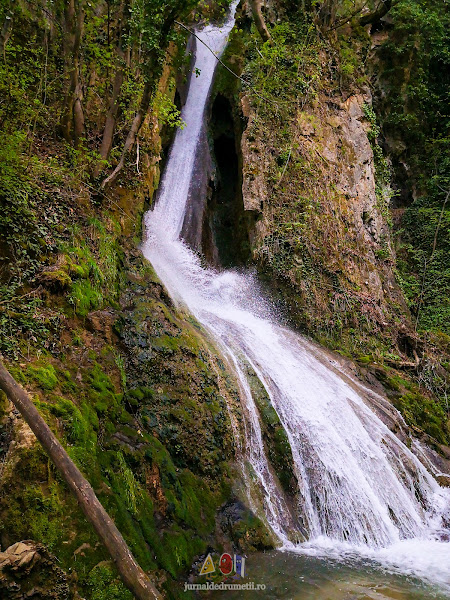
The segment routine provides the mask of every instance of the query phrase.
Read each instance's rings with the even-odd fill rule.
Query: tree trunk
[[[9,38],[12,26],[12,18],[11,14],[7,14],[4,23],[0,32],[0,54],[4,57],[5,52],[5,48]]]
[[[124,66],[126,62],[126,55],[122,45],[123,29],[122,25],[124,10],[128,10],[128,1],[123,1],[120,5],[118,13],[119,14],[117,32],[116,60],[117,64],[113,85],[111,98],[103,132],[102,140],[100,148],[100,154],[101,160],[95,168],[94,175],[96,178],[103,169],[103,161],[107,160],[112,147],[117,118],[120,106],[119,99],[124,77]],[[109,30],[109,2],[108,4],[108,32]]]
[[[44,449],[53,462],[71,491],[75,495],[82,510],[108,551],[124,583],[135,596],[139,600],[161,599],[161,596],[134,558],[121,534],[97,498],[91,486],[75,465],[46,423],[27,394],[12,377],[0,361],[0,387],[7,395],[34,433]]]
[[[154,85],[152,82],[147,82],[145,85],[142,99],[138,110],[135,116],[131,127],[126,139],[120,160],[113,172],[102,182],[101,188],[104,188],[115,180],[125,164],[125,160],[128,153],[134,145],[140,128],[149,108],[151,98]]]
[[[74,134],[74,139],[75,147],[78,147],[79,143],[85,132],[85,120],[82,101],[83,97],[81,83],[78,77],[78,72],[77,74],[77,82],[75,86],[75,90],[73,96],[73,112]]]
[[[251,9],[255,25],[260,35],[264,42],[271,40],[271,37],[262,14],[261,4],[261,0],[250,0]]]
[[[112,146],[113,139],[119,107],[119,97],[124,77],[124,74],[122,64],[118,65],[114,80],[110,105],[106,119],[100,150],[100,156],[103,161],[107,159]],[[124,61],[124,55],[122,51],[120,55],[120,60]]]
[[[73,129],[73,137],[76,147],[84,134],[85,124],[84,114],[82,102],[83,101],[82,86],[79,77],[79,55],[84,26],[84,1],[69,0],[66,4],[64,10],[64,25],[63,30],[64,36],[64,49],[65,67],[69,77],[69,82],[65,97],[64,107],[61,122],[61,126],[64,138],[68,141],[72,141],[72,127]]]

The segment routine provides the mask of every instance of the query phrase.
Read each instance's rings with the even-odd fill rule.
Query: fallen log
[[[94,491],[67,453],[38,411],[26,391],[18,384],[0,361],[0,387],[18,410],[37,438],[70,489],[77,499],[81,509],[94,528],[110,555],[124,583],[138,600],[149,600],[162,598],[148,576],[138,564],[132,554],[120,532],[96,496]]]

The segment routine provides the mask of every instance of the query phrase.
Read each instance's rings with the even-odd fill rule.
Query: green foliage
[[[154,109],[159,118],[159,122],[163,125],[167,124],[170,127],[177,127],[184,128],[185,124],[181,117],[181,113],[167,94],[164,94],[159,91],[155,94]]]
[[[449,444],[449,439],[448,430],[445,424],[446,420],[446,415],[444,409],[439,403],[416,392],[407,392],[399,398],[393,401],[395,405],[404,417],[407,423],[418,427],[430,435],[442,444]]]
[[[392,152],[394,163],[407,205],[400,233],[398,277],[421,329],[448,332],[450,311],[448,299],[450,295],[449,229],[450,205],[442,212],[442,224],[436,238],[436,251],[432,252],[434,241],[447,192],[450,188],[450,124],[448,83],[443,73],[447,72],[450,64],[449,16],[441,0],[401,0],[394,4],[390,12],[393,24],[389,37],[379,51],[384,68],[381,79],[384,96],[378,107],[383,116],[383,132],[394,142]],[[403,165],[407,164],[408,182],[404,181]]]
[[[443,212],[443,206],[432,197],[422,196],[410,206],[404,215],[402,237],[408,242],[401,247],[399,254],[403,259],[399,264],[399,271],[402,277],[403,287],[412,308],[416,313],[421,302],[419,321],[421,328],[449,333],[450,321],[450,204]],[[436,250],[432,252],[434,241],[439,223]]]
[[[41,313],[42,300],[31,295],[22,296],[20,286],[17,282],[6,286],[0,284],[0,353],[13,357],[17,359],[21,353],[21,345],[28,347],[38,342],[41,347],[51,349],[54,344],[54,333],[58,331],[60,320],[59,315],[49,316]]]
[[[62,209],[57,199],[52,199],[52,212],[46,211],[46,205],[50,198],[45,188],[54,184],[57,174],[46,176],[45,181],[40,181],[40,166],[37,161],[27,161],[25,153],[26,137],[24,133],[17,131],[11,134],[5,133],[0,140],[0,351],[18,357],[22,341],[28,345],[38,343],[49,349],[53,343],[53,334],[57,331],[60,314],[56,311],[41,312],[42,301],[38,293],[34,293],[35,277],[48,259],[50,253],[54,252],[61,238],[59,227]]]
[[[100,564],[90,571],[86,581],[86,586],[90,593],[89,598],[92,600],[133,600],[133,596],[130,591],[127,590],[122,582],[118,579],[117,575],[108,564]]]
[[[314,26],[306,21],[300,20],[279,23],[271,29],[272,43],[260,44],[256,36],[252,37],[248,44],[248,59],[242,78],[249,83],[248,93],[258,104],[263,114],[271,113],[279,116],[281,121],[294,116],[294,105],[300,102],[304,103],[306,98],[314,98],[321,86],[321,66],[319,55],[320,41]]]
[[[51,112],[45,102],[42,92],[43,74],[42,67],[45,63],[44,46],[39,42],[37,32],[34,28],[29,39],[21,39],[19,35],[16,40],[7,44],[5,51],[5,60],[0,61],[0,101],[0,122],[7,125],[5,133],[14,134],[14,128],[10,126],[16,123],[18,132],[34,129],[38,127],[47,127],[51,121]],[[51,84],[46,86],[46,95],[51,92]],[[14,26],[20,26],[20,18],[15,21]]]
[[[39,265],[38,259],[47,247],[48,225],[38,220],[37,203],[42,195],[30,176],[26,171],[26,166],[22,152],[25,142],[25,136],[20,132],[16,132],[10,135],[2,135],[0,142],[0,199],[3,207],[0,213],[0,244],[6,251],[6,255],[1,256],[2,261],[14,259],[8,265],[10,278],[17,281],[23,281],[34,274]]]
[[[42,390],[46,391],[50,391],[54,389],[58,384],[58,380],[53,366],[49,365],[37,367],[33,365],[29,365],[27,369],[28,374],[39,386]]]
[[[72,243],[62,245],[61,249],[66,257],[65,269],[74,281],[69,290],[68,300],[73,306],[76,314],[84,318],[91,311],[102,307],[106,300],[113,301],[117,294],[119,272],[118,270],[119,250],[117,239],[120,229],[119,225],[110,217],[106,219],[109,224],[109,230],[95,217],[88,219],[89,230],[89,237],[82,237],[80,227],[73,227]]]
[[[367,137],[372,144],[376,143],[380,132],[380,128],[377,123],[377,117],[372,105],[365,103],[364,102],[363,109],[364,114],[370,125],[370,128],[367,133]]]
[[[377,122],[377,118],[373,107],[366,103],[363,106],[363,112],[370,125],[367,135],[372,147],[374,159],[377,207],[387,223],[392,226],[392,219],[390,209],[390,201],[394,194],[391,185],[391,170],[387,159],[384,155],[381,146],[377,143],[381,130]]]
[[[144,66],[143,65],[144,80],[159,74],[158,67],[162,64],[167,46],[170,41],[180,40],[179,35],[172,26],[174,17],[182,18],[190,12],[196,5],[196,0],[150,0],[137,0],[131,4],[129,27],[129,34],[128,45],[138,44],[139,49],[142,54]]]
[[[436,365],[430,364],[430,359],[426,358],[420,368],[418,379],[420,386],[415,382],[405,378],[394,371],[378,369],[377,376],[383,383],[393,403],[403,416],[407,424],[425,431],[439,443],[448,444],[450,440],[450,432],[448,420],[447,382],[436,372]],[[386,353],[384,358],[390,358],[397,361],[399,357]]]
[[[361,65],[360,58],[354,47],[355,43],[354,37],[349,39],[347,36],[341,36],[339,45],[340,57],[340,71],[345,78],[350,81],[353,81],[357,72]]]

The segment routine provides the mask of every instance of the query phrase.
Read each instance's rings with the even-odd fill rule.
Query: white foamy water
[[[323,556],[364,556],[400,572],[413,573],[450,587],[450,544],[443,541],[443,515],[449,516],[450,490],[443,490],[410,450],[398,440],[369,407],[363,393],[327,365],[317,347],[278,323],[252,276],[231,271],[221,272],[203,268],[198,258],[180,238],[194,164],[195,152],[204,121],[205,108],[218,60],[203,44],[197,42],[195,67],[201,75],[192,75],[187,100],[182,112],[186,127],[177,131],[162,180],[156,207],[145,216],[146,236],[143,251],[174,300],[187,308],[210,333],[234,370],[240,387],[245,417],[246,458],[252,466],[252,485],[258,488],[267,521],[285,549]],[[293,510],[281,491],[265,453],[258,413],[245,373],[246,364],[250,364],[265,387],[289,437],[298,485],[296,505]],[[230,17],[222,27],[208,25],[196,34],[220,56],[233,25],[235,2]],[[249,502],[256,511],[258,500],[252,496],[249,482]],[[295,544],[306,532],[307,542]]]

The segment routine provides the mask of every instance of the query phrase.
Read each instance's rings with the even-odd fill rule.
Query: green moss
[[[252,393],[260,415],[264,440],[269,459],[278,477],[283,488],[291,494],[295,494],[297,489],[297,482],[293,468],[294,463],[291,449],[286,432],[275,410],[272,405],[268,393],[252,368],[248,364],[246,367],[246,373]]]
[[[101,292],[93,286],[91,282],[87,280],[83,280],[74,283],[71,288],[69,299],[69,301],[73,306],[76,314],[83,317],[87,315],[90,311],[95,310],[101,307],[103,303],[103,297]]]
[[[233,540],[242,551],[259,551],[273,548],[273,539],[268,529],[258,517],[249,511],[245,511],[241,518],[231,526],[231,536]]]
[[[84,416],[81,411],[72,401],[62,397],[51,396],[52,404],[42,404],[48,407],[49,412],[63,421],[67,440],[71,444],[85,444],[91,439],[95,439],[95,434],[93,437],[91,427],[92,423],[86,418],[88,413],[88,408],[84,405]]]
[[[416,392],[407,392],[400,397],[394,400],[394,404],[402,414],[408,424],[418,427],[427,433],[439,442],[443,444],[449,444],[450,440],[449,432],[446,423],[446,415],[444,410],[436,401],[426,397]]]
[[[357,357],[358,362],[365,365],[370,363],[373,361],[373,357],[370,355],[361,355]]]
[[[41,276],[41,280],[44,281],[47,286],[59,290],[64,290],[69,288],[72,284],[72,279],[66,271],[62,269],[55,270],[44,271]]]
[[[52,365],[40,366],[29,365],[27,368],[27,375],[45,391],[50,391],[54,389],[58,384],[58,379],[54,368]]]
[[[59,369],[58,372],[58,376],[62,392],[67,393],[76,393],[77,389],[77,386],[74,380],[70,371],[65,369]]]
[[[164,566],[168,572],[175,577],[192,566],[193,558],[205,551],[207,545],[205,541],[189,532],[176,528],[170,532],[164,534],[162,541],[164,552]]]
[[[420,387],[415,382],[405,378],[392,369],[378,366],[374,372],[376,376],[383,384],[386,388],[387,393],[393,403],[403,416],[407,424],[418,428],[427,433],[437,441],[444,444],[448,444],[450,440],[450,432],[446,412],[443,401],[439,402],[439,400],[423,394]],[[425,372],[421,374],[424,376]]]
[[[90,593],[89,600],[133,600],[133,596],[130,591],[127,590],[122,582],[118,579],[117,575],[110,565],[104,563],[95,567],[89,574],[86,580],[86,586]]]
[[[74,281],[70,286],[68,300],[74,307],[76,314],[82,317],[86,316],[90,311],[100,308],[106,300],[113,302],[116,298],[121,277],[118,267],[121,252],[117,240],[121,230],[120,225],[111,215],[105,214],[104,218],[108,228],[97,217],[89,217],[88,222],[88,236],[80,230],[79,226],[72,226],[72,244],[61,244],[61,250],[64,254],[66,263],[67,277],[71,277]]]

